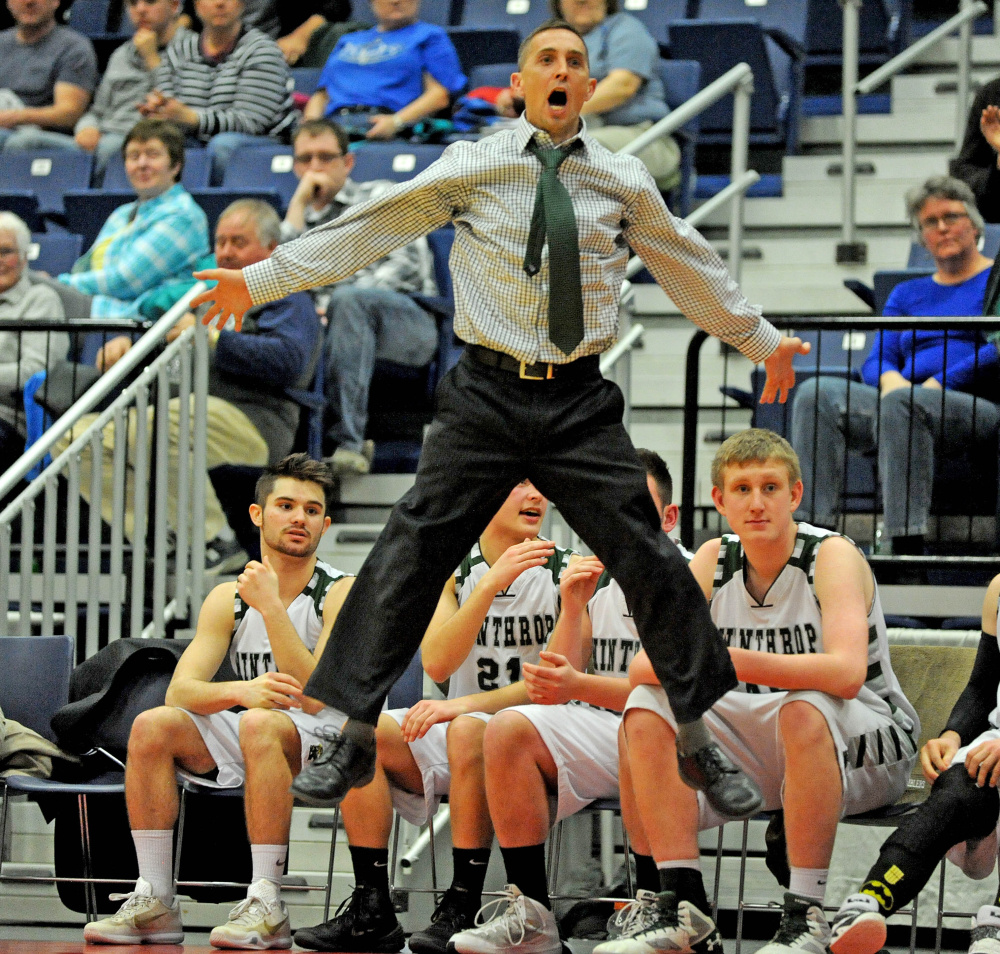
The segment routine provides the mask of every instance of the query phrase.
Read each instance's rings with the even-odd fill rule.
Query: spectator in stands
[[[240,332],[209,330],[209,373],[207,419],[207,470],[223,464],[265,465],[281,459],[292,449],[301,408],[286,395],[286,388],[307,388],[314,371],[316,351],[320,341],[320,323],[311,299],[304,291],[254,309]],[[220,267],[242,267],[268,258],[279,242],[281,224],[276,212],[265,202],[247,199],[234,202],[223,213],[216,226],[215,257]],[[221,534],[227,526],[221,505],[207,476],[205,480],[206,503],[205,536],[213,551],[238,561],[240,555]],[[171,428],[166,496],[171,527],[176,524],[179,400],[170,401]],[[101,504],[103,518],[110,522],[113,490],[111,464],[114,446],[113,427],[104,430],[104,488]],[[108,368],[132,346],[128,337],[110,340],[99,357],[101,367]],[[130,476],[135,462],[130,459],[125,511],[125,534],[133,537],[134,490]],[[172,340],[196,321],[191,313],[181,318],[168,337]],[[135,447],[134,420],[130,421],[129,448]],[[80,481],[86,498],[89,486],[89,477]]]
[[[343,124],[352,139],[390,140],[420,120],[448,106],[452,97],[462,90],[467,82],[450,39],[442,28],[419,21],[419,0],[370,0],[377,24],[374,28],[345,35],[337,42],[324,69],[317,89],[307,104],[304,114],[307,119],[328,116]]]
[[[163,51],[178,31],[179,0],[128,0],[127,9],[136,33],[112,53],[91,107],[76,124],[74,138],[76,146],[95,154],[95,177],[99,180],[109,159],[123,148],[126,135],[140,117],[138,110],[152,88],[154,71],[160,64]]]
[[[212,184],[220,184],[229,157],[237,148],[286,139],[295,121],[288,68],[276,43],[255,28],[245,28],[242,22],[243,0],[196,0],[195,8],[202,25],[202,32],[178,34],[167,48],[154,75],[154,86],[139,109],[144,116],[169,120],[179,125],[196,144],[206,144],[212,159]]]
[[[233,789],[245,785],[246,828],[251,847],[252,871],[246,899],[231,910],[228,922],[211,931],[212,947],[261,950],[290,948],[291,932],[287,908],[279,896],[287,856],[293,804],[288,788],[299,769],[323,750],[327,733],[337,731],[329,708],[303,695],[302,688],[315,666],[353,579],[317,558],[315,552],[330,523],[328,512],[333,483],[326,466],[299,453],[279,462],[259,479],[249,516],[259,529],[262,560],[248,563],[235,582],[222,582],[211,591],[200,610],[195,636],[181,657],[166,692],[165,704],[142,712],[134,721],[129,740],[125,788],[129,819],[135,846],[140,878],[116,914],[85,925],[84,939],[95,944],[182,944],[184,935],[172,864],[174,829],[178,815],[176,772],[200,789]],[[224,680],[215,677],[226,659],[236,675]]]
[[[548,0],[553,16],[567,21],[583,35],[590,59],[590,76],[598,80],[594,94],[581,111],[587,122],[589,135],[611,150],[617,152],[669,113],[659,72],[659,49],[656,41],[639,19],[625,12],[620,12],[618,0]],[[638,156],[648,168],[663,192],[675,187],[679,181],[680,150],[675,141],[667,135],[645,148]]]
[[[1000,781],[1000,720],[997,709],[1000,666],[997,637],[999,576],[991,581],[983,601],[979,649],[969,679],[939,737],[930,739],[920,751],[921,768],[932,787],[927,798],[914,813],[904,815],[894,833],[883,843],[880,854],[857,893],[847,896],[833,920],[830,949],[836,954],[877,954],[886,940],[886,918],[915,899],[945,856],[968,877],[980,881],[990,876],[997,862],[997,825],[1000,809],[997,786]],[[973,919],[970,954],[990,954],[1000,944],[1000,894],[991,905],[982,905]]]
[[[168,281],[187,278],[195,263],[209,252],[207,217],[179,182],[184,160],[184,136],[172,123],[147,118],[135,124],[127,134],[123,149],[126,173],[137,194],[137,201],[118,207],[108,218],[92,246],[76,263],[71,272],[60,275],[58,280],[84,294],[93,296],[90,313],[93,318],[138,317],[143,297],[154,292]]]
[[[88,106],[98,80],[97,60],[90,40],[69,28],[55,22],[58,0],[7,0],[7,5],[16,22],[15,26],[0,33],[0,148],[5,150],[45,148],[55,144],[60,148]]]
[[[760,784],[767,810],[783,808],[790,876],[778,932],[762,954],[822,954],[831,935],[822,907],[839,818],[890,804],[904,792],[916,755],[920,723],[892,671],[884,617],[874,576],[859,549],[844,536],[793,521],[793,513],[804,490],[795,453],[786,440],[767,430],[749,429],[731,437],[719,448],[712,465],[712,500],[733,531],[700,547],[690,565],[735,665],[740,684],[717,701],[705,717],[729,757]],[[644,889],[636,900],[622,936],[599,945],[594,954],[722,950],[721,939],[711,915],[700,868],[698,832],[724,822],[703,797],[685,786],[677,768],[676,718],[644,652],[638,653],[628,672],[633,688],[625,709],[619,747],[622,809],[637,851],[656,861],[659,894]],[[456,939],[457,951],[488,951],[486,947],[467,948]],[[508,947],[506,951],[543,951],[543,947]]]
[[[25,414],[22,399],[22,389],[29,378],[37,372],[44,370],[54,361],[66,357],[70,338],[63,332],[40,332],[5,330],[0,332],[0,473],[5,471],[23,454],[25,443]],[[27,256],[31,238],[28,227],[19,217],[10,212],[0,211],[0,320],[56,320],[64,318],[63,307],[56,292],[45,284],[33,284],[28,276]]]
[[[958,154],[949,164],[949,170],[951,175],[965,182],[970,186],[983,219],[987,222],[1000,223],[1000,77],[996,77],[983,85],[976,94],[970,109],[964,138]]]
[[[863,382],[823,375],[800,385],[793,408],[792,441],[801,459],[806,492],[798,515],[823,527],[834,527],[840,512],[847,447],[864,452],[877,450],[885,514],[885,531],[896,554],[922,554],[928,523],[936,457],[962,452],[973,445],[995,454],[1000,415],[998,408],[1000,356],[980,331],[883,330],[876,337],[862,370]],[[885,316],[980,316],[991,262],[977,248],[984,224],[967,184],[944,176],[931,178],[907,195],[907,212],[917,234],[936,262],[935,274],[901,283],[892,290],[884,309]]]
[[[437,349],[437,327],[434,318],[410,297],[411,293],[434,294],[433,263],[426,239],[421,238],[402,247],[333,286],[311,289],[318,309],[325,312],[328,322],[325,350],[328,451],[332,451],[330,462],[337,474],[368,472],[374,447],[365,440],[369,387],[377,358],[416,368],[429,364]],[[293,143],[295,172],[301,181],[290,202],[282,227],[282,237],[290,240],[307,229],[330,221],[349,207],[383,192],[393,184],[382,180],[354,184],[348,177],[354,161],[348,150],[348,134],[329,119],[308,120],[297,129]]]

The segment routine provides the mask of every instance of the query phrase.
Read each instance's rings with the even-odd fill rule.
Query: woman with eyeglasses
[[[1000,415],[1000,355],[980,330],[887,329],[877,334],[861,372],[862,382],[824,374],[799,386],[793,410],[792,442],[801,459],[804,485],[810,489],[797,513],[800,519],[832,528],[840,517],[847,447],[864,452],[877,452],[884,507],[884,529],[895,554],[920,554],[924,552],[936,462],[943,456],[956,456],[973,448],[995,457]],[[934,274],[900,283],[891,292],[882,313],[886,316],[953,317],[981,315],[992,261],[978,249],[985,226],[969,187],[957,179],[938,175],[907,194],[907,212],[915,232],[934,260]]]

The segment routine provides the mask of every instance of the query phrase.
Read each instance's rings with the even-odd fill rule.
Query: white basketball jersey
[[[591,623],[593,649],[588,671],[601,675],[620,677],[627,677],[629,665],[641,647],[633,616],[621,588],[605,571],[599,579],[596,590],[587,607]]]
[[[251,680],[265,672],[277,672],[264,620],[259,611],[243,603],[237,591],[235,598],[235,610],[234,631],[230,647],[230,660],[237,677],[243,680]],[[348,575],[317,559],[312,577],[306,586],[287,608],[288,616],[300,638],[311,652],[315,649],[323,624],[323,610],[328,592],[333,584]]]
[[[839,535],[830,531],[799,522],[792,555],[760,604],[747,590],[744,581],[744,551],[738,536],[731,534],[722,537],[716,569],[711,602],[711,616],[728,646],[780,654],[818,653],[823,651],[821,613],[814,586],[815,564],[819,546],[826,537]],[[878,696],[889,705],[895,724],[915,742],[918,722],[915,712],[903,694],[891,667],[884,617],[881,608],[877,584],[868,616],[869,635],[867,680],[857,695],[859,701],[872,705]],[[738,691],[761,693],[783,691],[759,685],[739,683]]]
[[[469,655],[452,675],[449,682],[449,699],[503,687],[520,680],[522,663],[537,663],[553,629],[559,612],[559,580],[573,554],[572,550],[555,547],[555,552],[544,565],[530,568],[519,575],[507,589],[494,598],[476,641]],[[477,542],[455,574],[457,600],[460,607],[489,569]]]

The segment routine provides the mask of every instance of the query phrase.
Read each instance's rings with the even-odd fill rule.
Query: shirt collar
[[[527,120],[526,115],[522,113],[514,130],[515,138],[521,153],[525,151],[532,138],[536,138],[538,145],[544,148],[554,148],[551,138],[547,132],[535,126]],[[580,129],[576,135],[560,144],[560,149],[578,139],[582,144],[581,148],[587,150],[589,139],[585,120],[581,115],[580,120]]]

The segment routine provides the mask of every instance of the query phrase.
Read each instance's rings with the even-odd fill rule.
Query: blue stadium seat
[[[71,233],[51,232],[53,233],[33,233],[27,256],[29,268],[38,271],[44,271],[53,277],[69,271],[80,256],[83,248],[81,236]]]
[[[755,20],[722,19],[718,20],[680,20],[669,23],[671,58],[697,60],[701,65],[701,87],[705,87],[739,63],[746,62],[753,71],[754,92],[751,99],[750,142],[754,145],[781,147],[788,155],[797,152],[804,73],[804,52],[785,37],[769,33]],[[727,96],[701,114],[699,141],[708,144],[729,144],[731,140],[733,115],[732,97]]]
[[[463,71],[467,76],[477,65],[516,61],[521,36],[516,29],[504,26],[484,27],[463,26],[447,28],[448,35],[456,49]]]
[[[460,20],[461,10],[464,5],[462,0],[421,0],[420,9],[420,20],[442,27],[456,25]],[[467,0],[471,4],[475,4],[479,0]]]
[[[461,15],[460,24],[465,27],[488,28],[508,28],[517,31],[522,39],[543,22],[551,17],[548,0],[468,0]]]
[[[89,249],[93,244],[101,228],[113,210],[122,205],[135,200],[135,191],[76,189],[66,191],[64,198],[66,223],[69,231],[81,236],[84,249]]]
[[[290,71],[294,84],[294,89],[296,93],[300,93],[311,96],[317,88],[322,71],[322,67],[293,67]]]
[[[207,151],[203,148],[187,148],[185,152],[184,166],[181,176],[181,181],[187,190],[208,188],[211,169]],[[122,153],[116,153],[109,160],[105,168],[104,176],[101,188],[112,191],[120,190],[126,191],[132,188],[125,171]]]
[[[658,43],[663,44],[668,41],[668,24],[671,20],[687,18],[694,15],[697,0],[625,0],[624,4],[619,4],[619,8],[640,20]]]
[[[685,216],[689,213],[695,184],[695,153],[699,134],[700,118],[696,116],[673,134],[681,149],[681,181],[672,196],[672,205],[676,215]],[[694,96],[700,89],[701,66],[696,60],[660,60],[659,71],[664,87],[667,105],[673,110]]]
[[[37,194],[30,190],[20,189],[12,190],[5,185],[0,193],[0,211],[9,211],[21,218],[32,231],[39,231],[45,228],[39,209],[39,202]]]
[[[360,145],[353,153],[355,161],[351,174],[352,179],[359,182],[387,179],[396,182],[401,182],[412,178],[441,156],[444,146],[395,142],[367,142]]]
[[[23,190],[34,192],[38,198],[38,212],[44,216],[62,216],[64,212],[63,194],[66,189],[84,189],[89,187],[93,162],[93,155],[81,151],[57,150],[26,150],[0,153],[0,181],[4,190],[18,191]]]
[[[298,184],[298,180],[292,169],[293,161],[291,146],[275,145],[247,148],[234,152],[225,171],[222,184],[224,188],[234,189],[245,188],[267,188],[276,190],[282,201],[282,205],[286,208]]]
[[[220,187],[195,190],[191,190],[192,196],[205,212],[208,219],[210,242],[213,241],[216,224],[223,210],[238,199],[247,198],[259,199],[271,204],[280,216],[282,212],[282,199],[274,188],[232,188]]]
[[[87,36],[93,36],[107,33],[109,25],[110,0],[75,0],[68,12],[68,25],[77,31]]]
[[[507,63],[482,64],[475,67],[469,74],[469,85],[471,90],[481,86],[506,87],[510,85],[510,75],[517,70],[517,64],[515,60]]]

